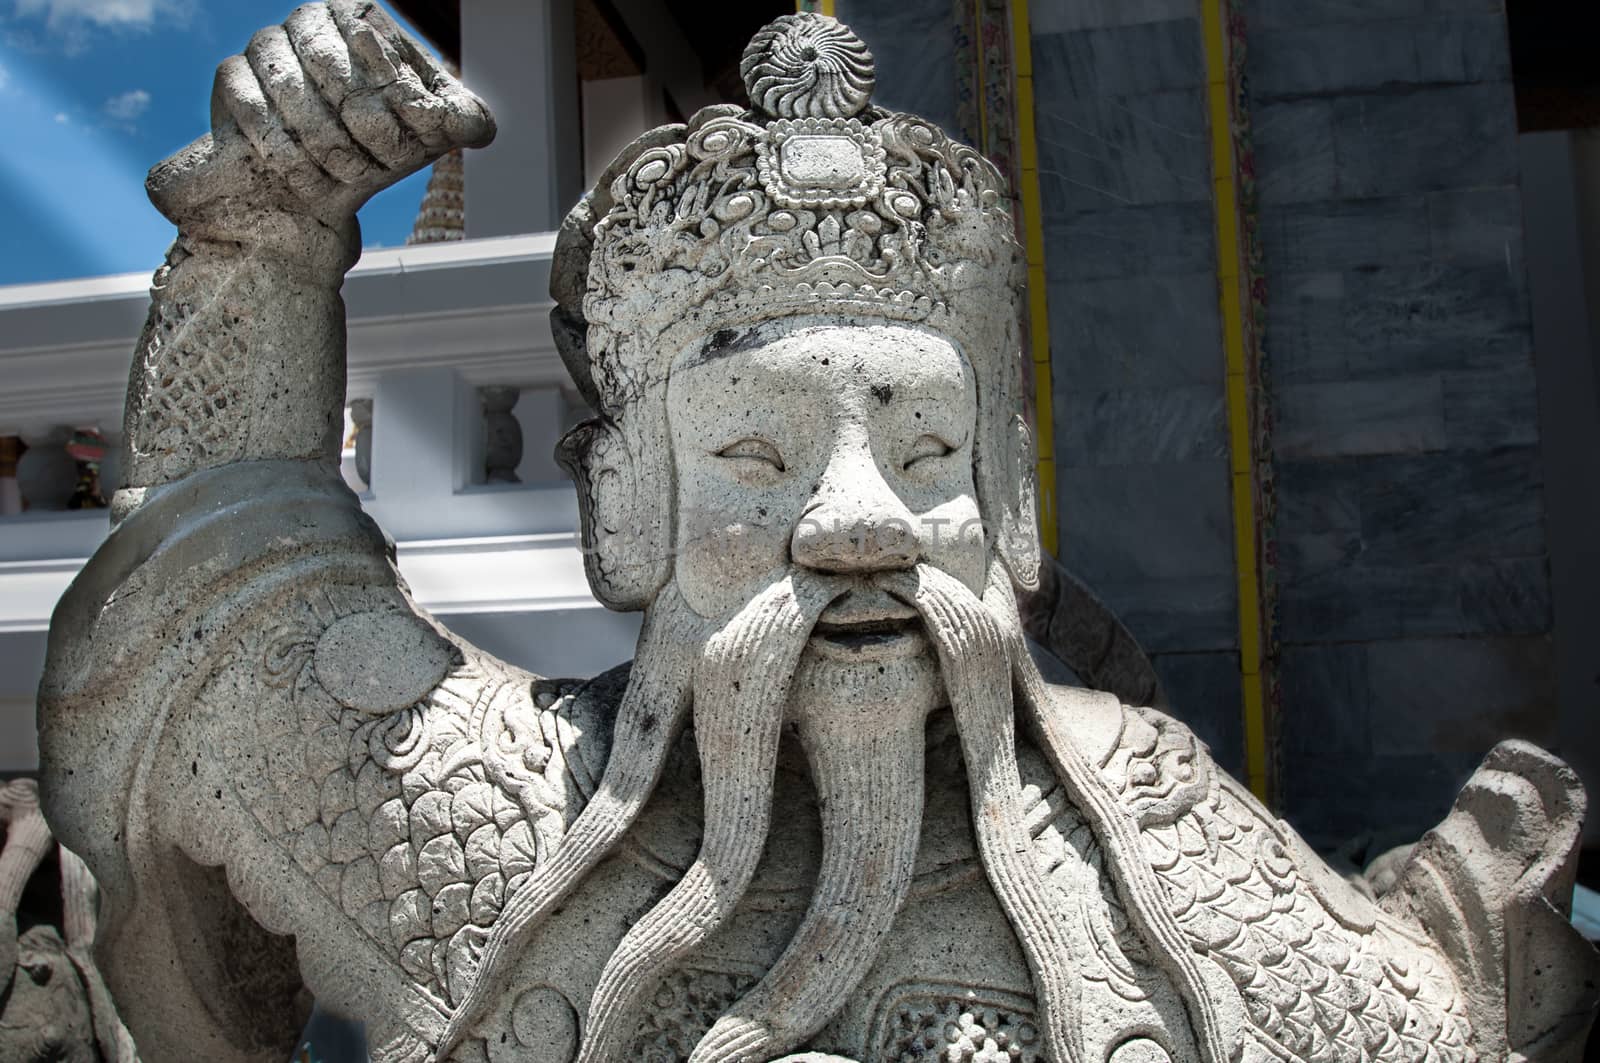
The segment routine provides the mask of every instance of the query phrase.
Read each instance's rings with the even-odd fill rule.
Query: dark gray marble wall
[[[958,135],[958,84],[956,66],[956,0],[836,0],[835,14],[868,44],[875,60],[877,79],[873,102],[888,108],[915,113],[936,122],[950,134]]]
[[[1225,765],[1237,770],[1243,761],[1236,597],[1205,83],[1198,3],[1193,0],[1035,0],[1032,7],[1037,129],[1044,210],[1056,433],[1061,559],[1101,594],[1155,659],[1175,713],[1195,727]]]
[[[1286,816],[1322,841],[1369,832],[1379,844],[1411,838],[1445,812],[1457,787],[1496,739],[1510,734],[1550,741],[1556,720],[1550,607],[1529,304],[1524,273],[1515,119],[1503,12],[1491,0],[1247,0],[1249,109],[1253,120],[1269,308],[1267,333],[1279,515],[1282,777]]]

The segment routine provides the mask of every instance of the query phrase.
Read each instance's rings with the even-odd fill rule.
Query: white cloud
[[[70,124],[70,117],[64,112],[57,112],[54,116],[54,121],[58,124]]]
[[[97,33],[144,33],[156,28],[186,27],[196,12],[196,0],[9,0],[0,0],[0,15],[10,8],[12,31],[7,35],[10,41],[31,48],[59,48],[69,55],[79,54],[89,47]],[[27,27],[42,22],[43,35],[37,35]]]
[[[151,103],[151,95],[147,90],[135,89],[107,99],[103,106],[104,112],[113,120],[124,123],[132,123],[145,113]]]
[[[44,17],[52,29],[64,28],[75,23],[86,23],[97,26],[112,27],[144,27],[150,25],[159,11],[181,6],[168,0],[15,0],[15,14],[20,17]]]

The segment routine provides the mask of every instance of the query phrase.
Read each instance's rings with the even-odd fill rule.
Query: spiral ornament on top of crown
[[[753,107],[775,118],[848,118],[858,114],[868,105],[876,79],[871,51],[849,28],[831,18],[809,12],[776,18],[756,35],[745,50],[739,69]]]

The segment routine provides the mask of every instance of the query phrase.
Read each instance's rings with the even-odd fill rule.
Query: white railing
[[[469,637],[511,660],[546,673],[585,674],[629,656],[636,621],[604,613],[588,592],[577,545],[575,492],[550,458],[556,440],[577,415],[548,326],[548,282],[553,233],[368,251],[344,285],[349,341],[348,399],[370,405],[370,484],[355,476],[353,447],[344,466],[365,507],[396,542],[400,567],[420,604],[462,626]],[[19,435],[37,448],[60,448],[63,426],[100,425],[114,448],[130,360],[146,309],[148,276],[139,274],[0,289],[0,436]],[[17,516],[0,516],[0,771],[26,768],[34,755],[26,736],[50,612],[72,578],[109,531],[105,510],[67,512],[36,508]],[[523,448],[511,448],[517,432],[498,419],[495,445],[486,447],[485,389],[495,418],[504,418],[508,398]],[[47,453],[57,478],[73,471],[57,451]],[[501,475],[512,469],[519,482],[487,482],[491,462]],[[106,468],[107,495],[116,478],[114,460]],[[53,505],[66,497],[54,483]]]

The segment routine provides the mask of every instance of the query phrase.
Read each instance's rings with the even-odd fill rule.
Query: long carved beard
[[[629,930],[606,964],[590,1002],[587,1024],[578,1063],[621,1063],[635,1032],[641,1003],[650,997],[672,967],[724,925],[749,886],[765,845],[770,819],[772,790],[788,688],[811,630],[822,611],[844,589],[838,581],[797,570],[763,590],[707,643],[694,675],[694,724],[702,766],[704,805],[703,836],[698,856],[672,890]]]
[[[749,886],[766,843],[779,736],[789,707],[818,793],[824,854],[809,907],[787,948],[759,983],[722,1016],[692,1052],[689,1063],[752,1063],[799,1048],[837,1013],[872,965],[909,889],[921,830],[926,696],[890,706],[870,693],[790,701],[791,684],[816,619],[851,582],[799,569],[778,578],[713,634],[670,584],[648,614],[638,659],[618,714],[610,757],[598,791],[561,842],[512,898],[487,942],[474,984],[453,1015],[436,1057],[444,1060],[503,988],[512,964],[536,927],[617,846],[654,790],[692,704],[704,786],[704,836],[698,856],[678,884],[627,933],[606,964],[591,1001],[578,1063],[619,1063],[626,1059],[643,1006],[673,967],[725,925]],[[1070,796],[1109,845],[1123,850],[1130,824],[1066,734],[1026,649],[1017,604],[1004,569],[995,561],[982,597],[933,566],[875,575],[871,582],[917,609],[935,651],[967,763],[976,836],[986,874],[1023,947],[1038,998],[1048,1057],[1065,1062],[1083,1059],[1063,902],[1032,852],[1016,758],[1014,686]],[[1152,883],[1120,863],[1113,871],[1137,929],[1154,943],[1192,1013],[1208,1011],[1202,973],[1164,946],[1177,933],[1150,916]],[[1221,1063],[1219,1037],[1201,1046],[1207,1063]]]
[[[1004,568],[997,561],[991,565],[985,601],[949,574],[927,565],[879,582],[918,610],[937,652],[968,771],[972,814],[980,855],[989,881],[1022,946],[1039,1001],[1047,1058],[1064,1062],[1082,1059],[1065,906],[1036,857],[1024,818],[1022,785],[1017,762],[1012,677],[1016,668],[1031,668],[1025,647],[1020,639],[1021,623]]]

